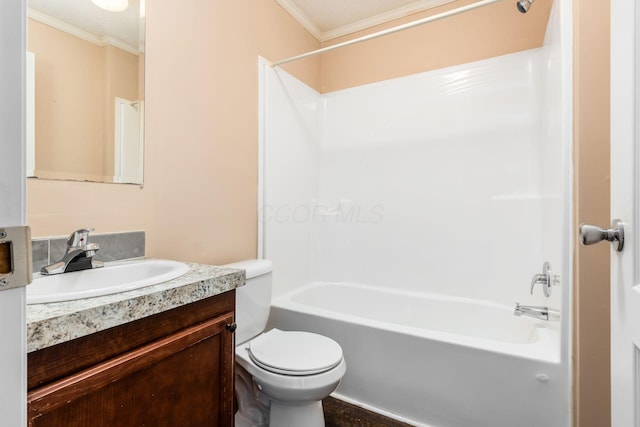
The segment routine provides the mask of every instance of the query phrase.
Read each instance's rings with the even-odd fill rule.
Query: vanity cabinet
[[[28,354],[28,426],[41,427],[59,427],[168,426],[233,426],[233,331],[235,291],[229,291],[222,294]]]

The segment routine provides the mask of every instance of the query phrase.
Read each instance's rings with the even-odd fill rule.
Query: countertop
[[[188,263],[190,270],[186,274],[171,281],[111,295],[54,303],[26,305],[27,333],[27,351],[30,352],[74,339],[197,301],[235,289],[245,283],[245,271],[200,264]]]

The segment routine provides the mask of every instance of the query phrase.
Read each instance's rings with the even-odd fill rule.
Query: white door
[[[26,0],[0,0],[0,207],[0,226],[16,226],[25,224],[25,146],[24,142],[25,124],[25,74],[26,32]],[[0,291],[0,424],[4,426],[26,426],[26,362],[25,287]]]
[[[142,170],[141,166],[142,158],[142,149],[140,129],[141,123],[142,101],[132,101],[122,98],[116,97],[115,100],[116,109],[115,114],[115,153],[114,157],[115,169],[115,182],[126,183],[142,183]]]
[[[625,233],[625,242],[623,252],[612,250],[611,267],[611,364],[612,386],[612,427],[638,427],[638,347],[640,343],[640,275],[638,257],[638,226],[639,222],[637,205],[640,201],[639,169],[639,140],[640,86],[639,53],[640,43],[637,32],[640,7],[636,0],[611,0],[611,217],[622,219]]]

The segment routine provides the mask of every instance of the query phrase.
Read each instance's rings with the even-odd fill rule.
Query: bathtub
[[[300,330],[316,332],[335,339],[342,346],[347,364],[347,373],[333,396],[413,425],[447,427],[555,426],[564,427],[567,396],[562,395],[566,388],[560,363],[558,325],[513,315],[513,308],[495,303],[447,296],[400,291],[346,283],[311,283],[273,300],[269,326],[287,330]]]

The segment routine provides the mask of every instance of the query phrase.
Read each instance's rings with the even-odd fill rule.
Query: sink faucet
[[[94,243],[88,243],[88,234],[94,229],[81,229],[73,232],[69,237],[67,241],[67,248],[62,260],[41,268],[41,274],[46,275],[60,274],[62,273],[102,267],[104,262],[92,259],[99,249],[98,245]]]
[[[526,316],[531,317],[542,320],[549,321],[560,321],[560,312],[556,310],[550,309],[545,306],[524,306],[517,303],[514,311],[514,315],[519,316]]]

